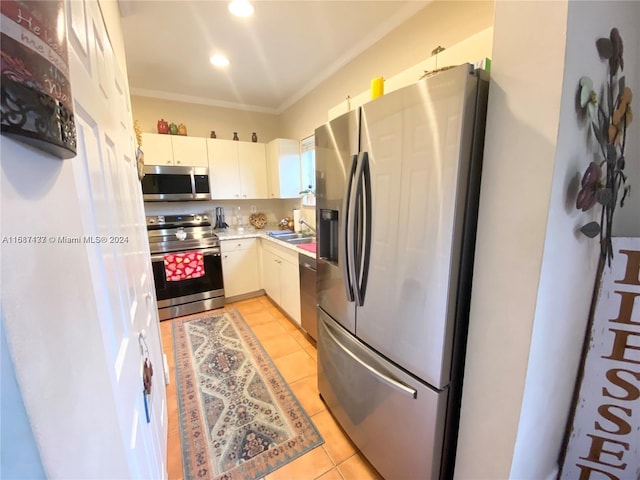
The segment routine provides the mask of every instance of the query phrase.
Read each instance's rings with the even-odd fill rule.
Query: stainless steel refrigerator
[[[316,156],[318,245],[317,278],[318,310],[318,381],[320,394],[339,423],[368,460],[386,480],[452,477],[457,434],[465,351],[488,85],[486,74],[466,64],[445,71],[374,100],[316,129]]]

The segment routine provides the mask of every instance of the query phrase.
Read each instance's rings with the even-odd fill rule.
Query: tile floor
[[[358,451],[342,431],[326,408],[319,396],[317,388],[316,349],[313,343],[265,296],[227,304],[225,308],[237,308],[269,354],[305,410],[325,440],[324,444],[266,476],[264,480],[357,480],[382,479]],[[178,407],[176,394],[173,347],[171,328],[171,320],[160,322],[164,349],[167,356],[172,382],[167,388],[168,430],[168,457],[167,464],[169,480],[183,480],[182,460],[178,420]]]

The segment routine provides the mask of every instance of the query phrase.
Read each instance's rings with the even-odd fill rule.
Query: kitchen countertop
[[[220,241],[248,238],[262,238],[275,243],[298,253],[301,253],[309,257],[316,258],[316,254],[301,248],[298,248],[297,245],[291,244],[271,236],[268,233],[272,231],[282,231],[275,229],[264,229],[246,228],[241,231],[231,228],[224,230],[214,230]]]

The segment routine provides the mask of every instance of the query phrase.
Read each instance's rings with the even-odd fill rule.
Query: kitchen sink
[[[296,233],[288,231],[282,232],[269,232],[269,235],[274,238],[285,241],[296,240],[303,239],[308,241],[305,243],[310,243],[315,240],[315,236],[311,234]]]
[[[316,241],[316,237],[308,236],[306,237],[302,237],[283,239],[286,242],[292,244],[304,244],[315,243]]]

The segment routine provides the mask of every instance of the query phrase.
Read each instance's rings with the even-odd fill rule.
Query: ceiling
[[[131,94],[271,113],[280,113],[381,38],[426,5],[427,1],[404,0],[378,1],[254,1],[255,14],[248,18],[233,17],[228,10],[226,1],[181,1],[119,0]],[[217,52],[227,55],[231,65],[222,69],[213,67],[208,59]]]

